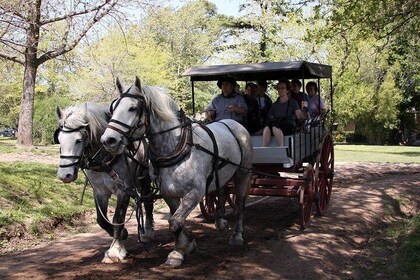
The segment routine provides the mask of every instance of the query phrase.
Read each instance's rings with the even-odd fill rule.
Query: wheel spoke
[[[332,184],[334,172],[334,155],[332,137],[330,133],[327,133],[324,138],[318,157],[316,165],[316,179],[315,177],[316,190],[318,191],[316,204],[318,213],[320,215],[324,215],[328,208],[330,201],[332,188]]]

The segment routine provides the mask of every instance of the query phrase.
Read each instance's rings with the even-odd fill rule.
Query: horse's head
[[[111,109],[112,117],[107,128],[101,138],[101,140],[106,150],[114,154],[120,154],[124,151],[125,147],[129,141],[135,138],[143,136],[146,132],[149,120],[149,113],[145,98],[143,94],[140,79],[136,77],[134,85],[124,90],[120,81],[117,77],[116,85],[120,93],[120,98],[114,101],[111,105]]]
[[[85,150],[89,143],[89,139],[88,124],[85,120],[86,112],[77,111],[75,107],[70,107],[65,110],[61,110],[58,106],[56,112],[59,119],[59,127],[54,134],[54,141],[56,144],[60,144],[60,162],[57,177],[65,183],[69,183],[75,181],[77,178],[78,172]]]

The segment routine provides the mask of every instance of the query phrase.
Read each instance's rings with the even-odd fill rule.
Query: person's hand
[[[232,113],[236,112],[236,110],[237,106],[233,105],[228,105],[226,109],[228,111],[226,112]]]
[[[210,120],[214,120],[215,116],[215,112],[214,110],[210,110],[205,112],[206,118],[206,119]]]

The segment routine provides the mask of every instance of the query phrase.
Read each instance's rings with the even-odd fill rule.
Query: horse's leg
[[[227,234],[229,229],[229,225],[226,219],[225,218],[225,207],[227,196],[227,192],[228,190],[226,185],[225,185],[218,190],[218,198],[216,207],[215,218],[216,229],[218,230],[220,234],[225,235]]]
[[[184,227],[185,220],[192,211],[198,204],[201,199],[202,195],[197,189],[193,189],[183,197],[181,202],[179,206],[176,210],[174,214],[168,220],[170,229],[173,233],[175,238],[175,248],[168,256],[165,265],[173,267],[179,267],[182,263],[186,254],[193,253],[197,248],[195,241],[186,231]]]
[[[128,233],[124,225],[126,213],[129,203],[130,197],[120,190],[117,194],[117,203],[113,220],[113,240],[110,247],[106,252],[104,257],[102,261],[104,263],[113,263],[120,262],[124,259],[127,254],[125,247],[121,241],[128,238]]]
[[[244,240],[242,235],[243,231],[243,215],[245,202],[248,192],[250,181],[251,173],[238,169],[234,175],[235,193],[236,196],[235,201],[235,224],[234,231],[229,241],[229,244],[234,245],[244,245]]]
[[[154,239],[154,232],[153,207],[153,203],[154,199],[152,196],[152,192],[150,178],[151,177],[147,176],[143,179],[142,186],[142,196],[147,197],[148,197],[144,203],[144,205],[146,217],[144,228],[144,234],[140,234],[140,241],[146,243]]]
[[[97,218],[97,222],[101,228],[105,230],[110,236],[113,236],[114,232],[114,230],[112,226],[107,220],[107,216],[108,202],[110,195],[107,195],[102,193],[96,189],[94,187],[94,197],[96,210]]]

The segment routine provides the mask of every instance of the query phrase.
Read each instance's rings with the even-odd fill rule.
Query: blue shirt
[[[244,125],[244,119],[246,117],[233,112],[228,112],[227,108],[232,105],[243,108],[247,109],[247,105],[243,96],[239,94],[235,94],[230,97],[226,97],[222,94],[220,94],[213,98],[213,99],[208,105],[204,111],[215,111],[215,120],[218,121],[224,119],[232,119]]]

